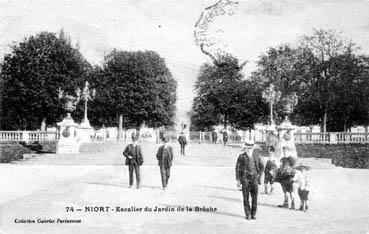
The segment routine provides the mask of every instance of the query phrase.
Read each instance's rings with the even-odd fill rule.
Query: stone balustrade
[[[296,144],[335,144],[358,143],[364,144],[369,143],[369,133],[356,133],[340,132],[336,132],[314,133],[306,132],[304,133],[295,133],[294,135]],[[57,141],[60,139],[60,133],[57,131],[0,131],[0,142],[22,141],[27,142],[33,142],[38,141],[40,142]],[[246,139],[252,138],[257,142],[265,142],[265,133],[261,131],[259,132],[254,132],[251,134],[247,131],[240,135],[236,135],[233,133],[229,135],[229,143],[242,143]],[[212,137],[211,132],[190,132],[190,139],[186,139],[190,142],[212,143]],[[218,134],[218,140],[222,142],[222,134]],[[178,134],[172,136],[175,142]]]
[[[322,133],[295,133],[295,140],[296,144],[341,144],[360,143],[364,144],[365,143],[369,143],[369,133],[359,133],[339,132],[326,132]]]
[[[55,131],[0,131],[0,142],[12,142],[16,141],[33,142],[38,141],[40,142],[57,141],[61,138],[59,132]]]

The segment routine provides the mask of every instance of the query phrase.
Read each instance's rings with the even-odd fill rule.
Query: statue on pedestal
[[[281,99],[280,103],[283,107],[282,112],[284,116],[284,119],[281,124],[277,127],[278,133],[278,152],[281,157],[282,155],[282,148],[285,147],[289,148],[292,156],[297,158],[297,154],[294,139],[294,132],[295,128],[292,124],[289,119],[290,114],[292,113],[294,108],[297,104],[298,100],[296,93],[292,93],[292,94],[285,97]]]

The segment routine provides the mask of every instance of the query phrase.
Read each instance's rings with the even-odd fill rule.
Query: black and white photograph
[[[369,234],[369,0],[76,0],[0,0],[0,234],[188,234],[258,233],[295,234]]]

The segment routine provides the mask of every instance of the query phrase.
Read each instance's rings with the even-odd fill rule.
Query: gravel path
[[[312,187],[308,212],[293,211],[276,207],[282,200],[282,193],[278,183],[273,195],[259,194],[259,202],[257,220],[248,221],[244,219],[241,192],[235,188],[233,161],[219,156],[218,163],[209,163],[214,161],[214,155],[222,155],[219,150],[228,150],[217,146],[210,149],[215,151],[210,155],[208,146],[195,150],[204,156],[196,160],[195,166],[178,163],[172,167],[169,189],[165,191],[161,190],[159,167],[152,165],[142,167],[142,189],[128,189],[128,167],[117,165],[94,166],[90,165],[22,165],[0,164],[0,233],[36,233],[174,233],[308,233],[369,233],[369,170],[333,168],[325,160],[305,159],[305,163],[313,165],[311,173]],[[57,223],[66,220],[80,220],[82,223]],[[15,219],[29,221],[35,220],[35,223],[16,223]],[[228,162],[232,165],[217,165],[222,162]],[[161,211],[155,211],[155,207],[165,209]],[[206,210],[195,211],[196,207]],[[189,157],[198,157],[193,153]],[[39,220],[45,223],[37,223]]]

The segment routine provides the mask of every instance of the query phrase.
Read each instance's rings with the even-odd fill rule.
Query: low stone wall
[[[300,144],[296,146],[298,157],[304,157],[327,158],[331,158],[334,165],[349,168],[369,168],[369,144],[340,144],[336,145],[314,144]]]
[[[15,160],[23,159],[23,154],[35,153],[33,151],[28,148],[25,147],[18,143],[10,142],[3,142],[1,143],[0,144],[0,163],[8,163]]]

